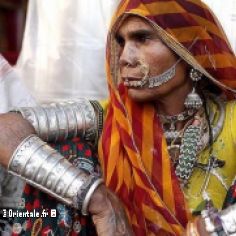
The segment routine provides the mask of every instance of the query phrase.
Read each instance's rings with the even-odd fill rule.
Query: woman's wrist
[[[129,236],[133,235],[132,229],[125,212],[123,206],[117,196],[104,186],[104,185],[100,185],[96,190],[91,198],[88,210],[92,214],[92,218],[96,227],[98,235],[111,236],[115,235],[118,236]]]
[[[111,204],[110,203],[108,197],[107,189],[104,184],[101,184],[94,192],[92,195],[88,205],[88,210],[92,215],[96,215],[102,213],[107,212],[110,210],[112,210]]]
[[[8,164],[13,153],[16,148],[22,141],[24,139],[30,135],[35,133],[35,131],[32,125],[21,116],[20,114],[7,113],[5,114],[1,114],[0,117],[0,128],[1,132],[0,139],[0,164],[7,168]]]

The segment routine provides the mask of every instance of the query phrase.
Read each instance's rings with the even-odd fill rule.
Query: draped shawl
[[[137,103],[128,98],[126,88],[119,82],[119,75],[117,45],[114,39],[115,32],[129,14],[136,15],[144,18],[153,26],[164,43],[187,62],[191,66],[199,70],[209,79],[224,90],[233,91],[236,87],[236,59],[225,35],[215,16],[205,4],[198,0],[124,0],[120,4],[113,19],[107,45],[107,77],[110,95],[110,99],[103,131],[99,145],[99,155],[103,170],[106,185],[118,195],[124,204],[127,214],[136,235],[181,235],[188,221],[191,217],[182,191],[171,165],[163,132],[157,117],[156,112],[152,103]]]

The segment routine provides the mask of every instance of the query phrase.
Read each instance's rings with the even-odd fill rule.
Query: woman
[[[136,235],[181,235],[194,214],[201,212],[204,208],[204,200],[210,198],[213,202],[214,206],[221,210],[227,190],[235,177],[236,163],[235,154],[236,150],[235,141],[236,128],[234,122],[236,111],[234,102],[225,102],[219,99],[220,94],[232,95],[236,86],[236,59],[221,28],[214,16],[205,4],[200,1],[173,1],[132,0],[121,2],[108,38],[107,52],[107,73],[111,99],[108,109],[107,116],[100,144],[100,157],[107,186],[117,194],[124,204],[134,231]]]
[[[235,141],[236,128],[233,121],[236,114],[234,102],[228,102],[225,95],[232,96],[236,85],[234,78],[236,71],[236,61],[225,36],[213,15],[203,3],[197,0],[187,1],[129,0],[121,3],[118,9],[108,38],[107,57],[107,73],[110,92],[110,100],[99,146],[99,156],[106,185],[117,194],[122,201],[135,235],[182,235],[186,228],[188,234],[193,235],[210,233],[221,230],[227,233],[234,233],[235,223],[225,226],[234,211],[219,213],[227,217],[222,218],[211,204],[221,210],[227,191],[235,177],[236,161],[234,157],[236,152]],[[201,212],[204,221],[192,222],[193,215]],[[100,229],[112,226],[107,219],[100,224]],[[98,187],[98,191],[103,194],[105,190]],[[96,205],[96,198],[92,199],[92,205]],[[94,213],[89,206],[90,214]],[[95,124],[100,124],[98,119]],[[216,224],[216,219],[221,222]],[[229,231],[229,225],[233,228]]]

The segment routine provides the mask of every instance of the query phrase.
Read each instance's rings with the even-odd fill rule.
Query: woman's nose
[[[131,67],[136,65],[138,60],[137,55],[137,48],[136,48],[132,45],[128,43],[126,43],[120,55],[119,59],[119,63],[121,67],[126,66],[124,67],[128,66],[132,66]]]

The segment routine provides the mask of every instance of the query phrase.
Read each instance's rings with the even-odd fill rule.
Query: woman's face
[[[175,76],[169,81],[159,87],[150,88],[146,87],[138,87],[132,86],[132,81],[141,81],[146,73],[148,77],[152,77],[160,75],[174,65],[178,59],[176,55],[161,41],[153,27],[143,18],[134,16],[130,16],[126,18],[117,31],[115,35],[116,40],[119,45],[119,68],[122,81],[128,89],[128,94],[131,99],[138,101],[146,101],[157,100],[174,93],[178,90],[186,88],[189,92],[190,81],[186,75],[186,71],[187,65],[182,60],[177,64]]]

